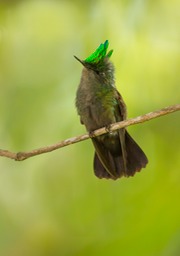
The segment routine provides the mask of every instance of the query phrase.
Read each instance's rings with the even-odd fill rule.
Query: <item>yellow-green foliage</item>
[[[133,117],[173,104],[180,103],[179,48],[180,42],[179,33],[180,21],[178,0],[134,1],[119,1],[113,0],[101,1],[58,1],[1,1],[0,8],[0,148],[16,151],[28,150],[53,143],[85,132],[79,121],[74,104],[75,95],[82,68],[72,56],[76,55],[83,59],[101,43],[108,39],[115,53],[110,57],[116,68],[116,85],[123,96],[128,108],[128,116]],[[151,256],[171,256],[180,255],[180,205],[179,201],[180,187],[180,113],[175,113],[128,129],[130,133],[147,154],[149,161],[147,168],[133,178],[123,178],[116,181],[98,180],[93,174],[93,149],[91,141],[82,142],[56,151],[21,162],[17,162],[4,158],[0,158],[0,256],[72,255]]]

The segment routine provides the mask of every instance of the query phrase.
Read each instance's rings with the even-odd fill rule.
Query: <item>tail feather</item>
[[[99,178],[113,179],[115,180],[123,176],[129,177],[130,176],[134,176],[135,173],[140,171],[141,169],[145,167],[148,162],[148,160],[146,156],[142,150],[138,145],[126,131],[125,135],[126,155],[126,168],[124,168],[124,164],[121,147],[119,146],[118,152],[112,152],[106,148],[101,145],[101,149],[103,149],[103,151],[101,155],[103,154],[107,157],[105,161],[103,161],[102,157],[100,158],[96,151],[95,153],[94,160],[94,169],[95,175]],[[92,142],[95,144],[97,143]]]
[[[142,150],[129,134],[126,131],[126,139],[125,137],[126,142],[127,160],[127,176],[132,176],[137,172],[138,172],[143,168],[145,168],[147,163],[148,163],[148,160],[145,154]]]
[[[99,178],[113,179],[115,180],[123,176],[124,176],[123,161],[123,160],[122,156],[114,157],[110,154],[109,155],[108,160],[110,164],[111,168],[111,171],[114,170],[117,172],[113,172],[113,175],[112,172],[108,171],[107,170],[104,165],[103,165],[96,152],[95,151],[94,160],[94,171],[95,175]]]
[[[99,178],[114,179],[114,176],[110,175],[109,171],[108,173],[107,171],[104,166],[103,166],[96,153],[95,152],[94,159],[94,171],[95,175]]]

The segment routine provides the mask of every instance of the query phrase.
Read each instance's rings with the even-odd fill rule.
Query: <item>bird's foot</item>
[[[94,133],[94,131],[90,131],[89,133],[89,137],[92,138],[96,137]]]
[[[107,133],[111,133],[111,124],[110,124],[106,126],[105,125],[105,129]]]

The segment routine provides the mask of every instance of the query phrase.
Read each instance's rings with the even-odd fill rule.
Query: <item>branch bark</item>
[[[180,104],[176,104],[162,109],[139,116],[135,118],[127,119],[127,120],[112,124],[110,126],[101,128],[97,130],[90,134],[86,133],[86,134],[67,139],[59,142],[55,144],[44,147],[43,147],[26,152],[20,152],[16,153],[6,150],[0,149],[0,156],[6,157],[17,161],[21,161],[31,157],[50,152],[63,147],[91,138],[92,136],[94,137],[123,128],[129,126],[145,122],[155,118],[175,112],[180,110]]]

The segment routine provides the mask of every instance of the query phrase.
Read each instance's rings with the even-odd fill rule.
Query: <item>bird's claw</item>
[[[94,132],[92,131],[89,132],[89,137],[92,138],[96,137],[95,136]]]
[[[110,133],[111,131],[111,124],[110,124],[106,126],[105,129],[107,133]]]

